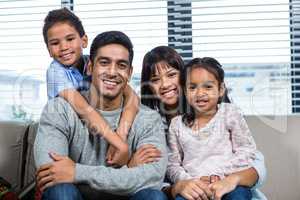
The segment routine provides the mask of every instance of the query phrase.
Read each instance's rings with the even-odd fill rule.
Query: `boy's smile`
[[[66,66],[70,66],[79,67],[76,65],[78,65],[80,58],[82,54],[82,49],[86,47],[87,45],[87,36],[80,37],[79,33],[77,32],[75,28],[67,23],[56,23],[48,30],[47,34],[48,38],[47,45],[50,56],[62,64]]]

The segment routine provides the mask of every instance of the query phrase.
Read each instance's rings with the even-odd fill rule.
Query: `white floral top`
[[[182,123],[182,116],[178,116],[172,119],[169,129],[168,140],[168,144],[170,149],[169,158],[169,162],[167,172],[168,176],[172,182],[177,182],[178,180],[182,180],[204,176],[217,175],[222,178],[226,175],[245,169],[249,168],[255,158],[256,146],[253,138],[244,118],[239,110],[233,104],[227,103],[223,103],[219,105],[218,110],[214,117],[206,124],[206,126],[198,130],[193,130]]]

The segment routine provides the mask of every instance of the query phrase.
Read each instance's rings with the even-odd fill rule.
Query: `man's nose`
[[[115,63],[111,63],[111,64],[108,69],[108,73],[111,75],[115,75],[117,72],[117,64]]]

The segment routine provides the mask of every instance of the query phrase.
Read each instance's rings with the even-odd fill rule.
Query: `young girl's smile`
[[[154,74],[152,75],[151,79],[152,85],[151,83],[152,89],[154,94],[158,96],[162,102],[170,107],[175,106],[177,105],[180,92],[179,79],[179,71],[176,69],[170,66],[168,66],[168,64],[164,62],[161,62],[156,64],[156,69]]]
[[[214,75],[205,69],[204,68],[195,66],[191,68],[187,75],[186,92],[187,101],[195,110],[196,115],[214,115],[217,110],[217,105],[220,97],[222,97],[224,93],[223,83],[220,84]]]

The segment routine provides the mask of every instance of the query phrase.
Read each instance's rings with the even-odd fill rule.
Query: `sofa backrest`
[[[18,192],[21,189],[23,172],[23,167],[22,163],[24,162],[25,158],[25,154],[24,150],[25,148],[24,144],[27,137],[26,136],[28,133],[28,124],[21,122],[6,122],[0,121],[0,176],[7,180],[11,183],[14,190]]]
[[[246,116],[247,122],[254,136],[258,148],[264,155],[267,168],[267,180],[262,190],[269,200],[280,200],[284,199],[293,200],[300,200],[300,145],[298,144],[300,141],[300,116]],[[35,170],[32,150],[37,128],[37,122],[29,126],[25,123],[17,122],[0,122],[0,175],[9,181],[17,191],[28,184],[34,181],[34,176]]]
[[[255,139],[258,149],[264,154],[267,170],[267,178],[266,182],[262,188],[262,190],[269,200],[300,200],[300,144],[299,146],[300,139],[300,116],[247,116],[246,119]]]

